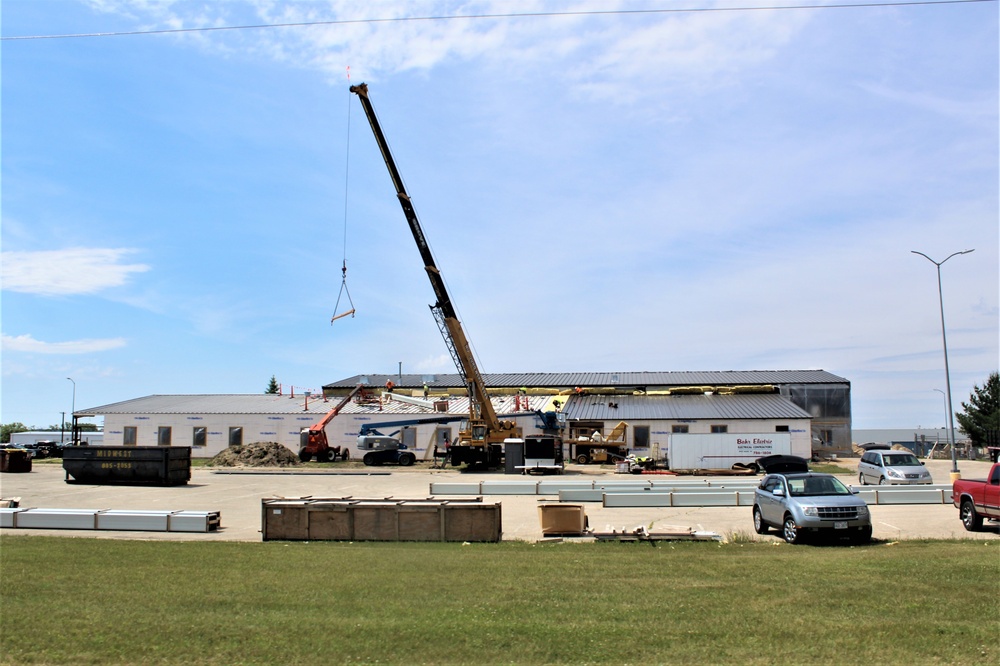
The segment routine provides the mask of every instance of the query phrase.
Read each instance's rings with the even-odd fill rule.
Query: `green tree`
[[[963,409],[963,413],[956,413],[956,417],[961,427],[975,445],[984,445],[987,441],[988,433],[992,431],[995,438],[1000,426],[1000,373],[992,372],[983,387],[974,386],[969,401],[960,403]]]
[[[265,392],[265,394],[279,394],[279,386],[276,380],[275,374],[272,376]]]
[[[11,440],[11,434],[17,432],[28,432],[30,429],[22,423],[17,422],[6,424],[0,424],[0,443],[9,443]]]

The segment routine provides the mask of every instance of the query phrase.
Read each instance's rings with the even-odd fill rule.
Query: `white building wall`
[[[136,426],[136,446],[157,446],[159,427],[171,427],[171,446],[192,446],[192,458],[211,458],[228,448],[230,428],[239,427],[243,429],[242,440],[244,444],[256,442],[277,442],[297,453],[299,446],[299,431],[315,423],[316,415],[221,414],[189,415],[168,414],[134,415],[106,414],[104,418],[104,446],[119,446],[124,444],[125,427]],[[204,446],[194,446],[194,433],[197,427],[207,428],[206,442]]]
[[[104,419],[104,446],[124,446],[125,426],[136,426],[136,446],[157,446],[159,427],[171,427],[171,446],[192,446],[192,458],[211,458],[228,448],[230,427],[243,427],[243,444],[258,442],[276,442],[285,446],[294,453],[298,453],[301,430],[310,426],[323,417],[312,414],[247,414],[199,415],[167,414],[129,415],[105,414]],[[421,417],[410,414],[383,412],[376,415],[339,415],[326,427],[327,437],[331,446],[347,447],[353,458],[357,457],[356,441],[362,425],[388,422]],[[461,420],[445,424],[424,424],[412,427],[416,432],[412,448],[418,460],[431,460],[438,427],[449,429],[452,440],[458,436]],[[515,419],[527,434],[536,431],[533,413]],[[206,446],[193,447],[195,427],[207,428]],[[386,435],[398,430],[399,426],[382,429]]]

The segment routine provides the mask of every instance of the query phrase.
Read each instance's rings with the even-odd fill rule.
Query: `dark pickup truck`
[[[953,502],[960,512],[960,518],[966,530],[971,531],[977,531],[982,528],[984,519],[1000,521],[1000,462],[993,464],[987,479],[983,480],[963,479],[956,480],[953,485]]]

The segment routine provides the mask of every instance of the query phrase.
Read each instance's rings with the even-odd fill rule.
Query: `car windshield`
[[[920,465],[919,461],[914,454],[905,453],[907,454],[893,454],[884,456],[885,466],[891,467],[906,466],[916,466]]]
[[[841,495],[850,495],[851,491],[840,481],[833,477],[805,477],[803,478],[792,478],[788,479],[789,492],[791,496],[818,496]]]

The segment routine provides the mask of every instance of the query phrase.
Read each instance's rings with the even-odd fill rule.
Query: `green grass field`
[[[780,543],[505,543],[495,544],[170,542],[0,535],[2,664],[129,664],[136,663],[249,664],[375,663],[388,664],[996,664],[1000,658],[1000,541],[911,541],[862,547],[790,546]]]

